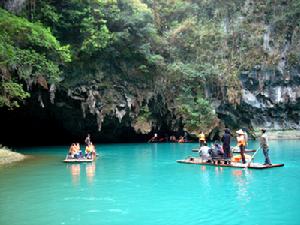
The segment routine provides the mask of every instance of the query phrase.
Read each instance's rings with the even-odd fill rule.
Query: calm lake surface
[[[101,156],[95,163],[79,164],[68,164],[62,163],[69,146],[28,148],[18,150],[34,157],[23,162],[0,168],[0,225],[82,225],[115,225],[121,224],[136,225],[161,225],[206,224],[211,225],[224,224],[267,225],[265,224],[300,225],[300,141],[271,141],[270,156],[273,163],[285,163],[285,167],[262,170],[250,170],[182,164],[177,164],[175,160],[198,154],[190,151],[198,144],[126,144],[96,145]],[[255,162],[264,162],[261,150],[257,155]],[[258,148],[258,142],[251,142],[249,148]]]

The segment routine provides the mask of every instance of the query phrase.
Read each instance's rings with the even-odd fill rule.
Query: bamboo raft
[[[246,148],[245,153],[253,153],[257,151],[255,150],[253,150],[247,149]],[[196,148],[191,150],[193,151],[191,152],[199,152],[200,149]],[[231,152],[236,153],[240,153],[240,151],[238,150],[234,150]]]
[[[254,162],[244,164],[236,162],[231,162],[231,164],[226,164],[222,163],[218,164],[219,163],[213,163],[203,162],[201,158],[191,157],[189,157],[189,158],[181,160],[177,160],[178,163],[192,164],[201,165],[205,165],[219,167],[225,167],[240,168],[259,169],[267,169],[277,167],[283,167],[284,165],[285,164],[280,164],[264,165],[260,163],[252,163]]]
[[[92,162],[96,159],[94,159],[81,158],[77,159],[67,159],[63,160],[63,162],[68,163],[79,163],[88,162]]]
[[[65,159],[64,158],[63,162],[68,163],[77,163],[92,162],[96,160],[96,158],[100,155],[96,154],[97,155],[91,158],[82,157],[84,158],[71,158],[67,155]]]

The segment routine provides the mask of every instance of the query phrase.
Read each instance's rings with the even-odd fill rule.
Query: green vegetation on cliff
[[[220,1],[208,0],[204,1],[164,0],[76,0],[63,1],[57,0],[36,0],[27,2],[16,16],[0,8],[0,29],[4,32],[0,33],[0,64],[1,86],[0,106],[15,107],[30,94],[24,86],[35,83],[44,88],[50,83],[56,83],[63,77],[61,87],[73,90],[83,85],[95,91],[107,93],[107,90],[118,92],[121,86],[126,84],[127,92],[117,95],[139,95],[136,89],[145,89],[153,91],[157,95],[163,96],[169,112],[176,118],[182,118],[184,126],[188,131],[211,130],[219,123],[211,102],[217,100],[224,104],[239,105],[241,96],[241,88],[239,77],[241,73],[263,67],[274,69],[277,65],[285,75],[287,67],[299,66],[300,52],[299,34],[300,4],[298,0],[282,1],[248,1],[234,0]],[[140,100],[139,110],[135,107],[139,128],[144,123],[154,119],[155,113],[150,110],[145,117],[142,110],[148,107],[146,101]],[[100,105],[105,105],[107,114],[118,104],[116,94],[102,94]]]
[[[30,22],[25,18],[18,17],[0,8],[0,63],[1,79],[0,90],[1,94],[0,99],[0,106],[6,106],[10,108],[18,107],[20,101],[21,101],[29,96],[29,92],[23,87],[25,82],[29,87],[32,83],[36,83],[44,88],[48,88],[48,83],[54,83],[59,81],[59,77],[61,74],[59,67],[62,63],[70,61],[70,54],[67,46],[61,46],[57,40],[52,34],[49,29],[45,28],[41,23],[34,23]]]

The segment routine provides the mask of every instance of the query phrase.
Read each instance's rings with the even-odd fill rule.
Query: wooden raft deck
[[[220,167],[225,167],[240,168],[259,169],[267,169],[277,167],[283,167],[284,165],[285,164],[280,164],[264,165],[260,163],[250,163],[250,165],[247,163],[245,164],[233,162],[230,164],[217,164],[204,162],[199,158],[189,157],[191,158],[181,160],[177,160],[178,163],[193,164],[200,165],[204,165]]]
[[[92,162],[96,160],[96,157],[91,158],[93,159],[81,158],[77,158],[79,159],[73,158],[68,158],[66,157],[64,161],[63,159],[63,162],[68,163],[81,163],[88,162]]]
[[[256,150],[245,150],[245,153],[252,153],[256,152]],[[199,152],[200,149],[196,148],[191,150],[193,151],[191,152]],[[233,153],[240,153],[240,152],[238,149],[237,151],[235,150],[234,149]]]
[[[63,162],[68,163],[79,163],[88,162],[92,162],[95,160],[93,159],[66,159],[64,160],[63,161]]]

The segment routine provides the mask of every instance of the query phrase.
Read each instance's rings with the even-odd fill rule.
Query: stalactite
[[[51,84],[50,87],[49,91],[50,93],[50,101],[53,105],[54,104],[56,89],[56,85],[55,84]]]
[[[39,102],[41,107],[44,108],[45,107],[44,103],[42,99],[41,92],[39,92],[38,95],[38,102]]]

